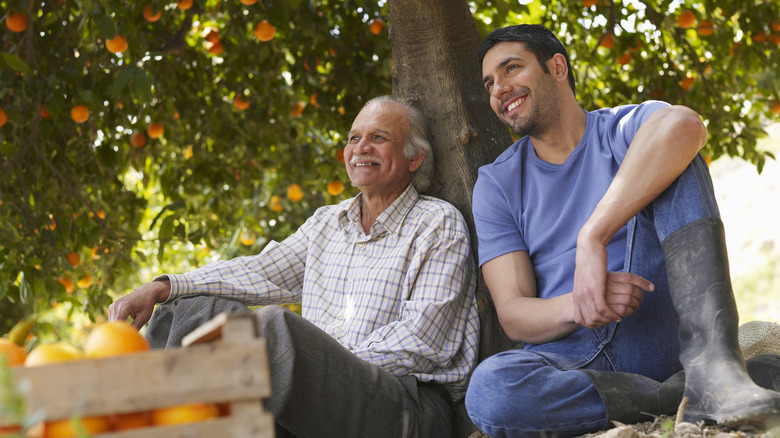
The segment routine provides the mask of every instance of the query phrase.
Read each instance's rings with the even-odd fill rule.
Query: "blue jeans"
[[[646,294],[637,312],[621,321],[593,330],[580,327],[565,338],[544,344],[526,344],[525,348],[498,353],[480,362],[471,379],[465,401],[470,418],[490,438],[537,436],[542,432],[559,436],[576,436],[602,429],[608,424],[605,407],[592,381],[581,369],[637,373],[662,382],[683,368],[679,361],[678,318],[671,301],[661,244],[668,235],[690,222],[707,217],[720,217],[707,164],[698,155],[679,178],[628,223],[624,269],[652,281],[657,289]]]

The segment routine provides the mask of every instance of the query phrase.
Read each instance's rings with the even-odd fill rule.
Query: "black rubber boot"
[[[684,387],[684,372],[680,371],[662,383],[641,375],[621,372],[600,371],[592,370],[581,370],[592,380],[604,403],[607,415],[607,427],[611,427],[614,420],[624,424],[633,424],[652,420],[654,416],[665,415],[674,415],[682,399]]]
[[[770,354],[760,354],[746,361],[746,368],[751,379],[759,386],[776,391],[780,391],[780,355]]]
[[[772,419],[780,416],[780,393],[759,387],[749,377],[738,342],[738,314],[731,287],[723,225],[719,218],[704,218],[686,225],[668,236],[662,244],[672,300],[679,318],[680,359],[686,375],[684,396],[689,399],[683,420],[694,423],[702,420],[734,427],[746,425],[762,428]]]

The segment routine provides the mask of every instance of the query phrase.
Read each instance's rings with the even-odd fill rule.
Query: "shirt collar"
[[[372,234],[375,227],[379,227],[394,234],[398,234],[404,219],[419,198],[419,196],[412,184],[409,184],[406,189],[385,211],[380,214],[372,228]],[[356,224],[359,228],[361,219],[360,210],[362,196],[362,192],[349,202],[345,203],[338,217],[339,228],[344,229],[350,222]],[[377,228],[377,232],[379,233],[379,228]]]

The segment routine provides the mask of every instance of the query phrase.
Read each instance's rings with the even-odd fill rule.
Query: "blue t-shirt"
[[[524,137],[512,145],[491,164],[480,167],[473,194],[473,215],[478,238],[479,266],[494,258],[515,251],[528,251],[535,272],[538,297],[549,298],[572,292],[577,236],[612,181],[639,127],[656,110],[670,105],[659,101],[649,101],[638,105],[629,105],[586,112],[587,119],[586,130],[580,142],[564,163],[559,165],[544,161],[537,156],[529,137]],[[626,228],[624,225],[607,246],[609,271],[619,271],[623,269],[626,244]]]

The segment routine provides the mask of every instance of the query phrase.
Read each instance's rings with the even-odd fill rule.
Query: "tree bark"
[[[471,209],[471,196],[479,166],[492,162],[512,141],[509,131],[496,117],[489,105],[489,99],[481,84],[481,69],[475,53],[481,40],[466,0],[390,0],[389,34],[393,53],[393,91],[396,96],[411,100],[422,110],[427,120],[431,144],[436,163],[432,187],[427,193],[450,202],[460,210],[470,228],[472,251],[477,257],[477,241]],[[479,274],[477,290],[481,327],[480,360],[512,347],[513,343],[506,337],[498,322],[488,291]]]

